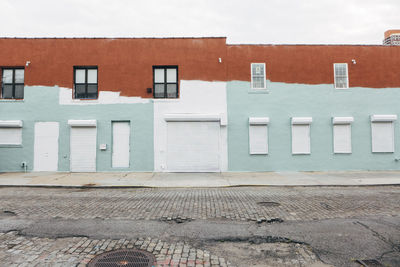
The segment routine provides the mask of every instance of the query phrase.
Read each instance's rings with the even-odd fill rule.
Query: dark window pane
[[[23,99],[24,97],[24,85],[15,85],[15,98],[18,99]]]
[[[154,93],[156,98],[164,98],[164,84],[155,84]]]
[[[167,84],[167,98],[176,98],[177,96],[177,84]]]
[[[80,85],[75,85],[75,98],[86,98],[85,85],[82,85],[78,84]]]
[[[98,89],[97,84],[93,85],[88,85],[88,89],[87,98],[89,98],[96,99],[98,95]]]
[[[13,98],[13,86],[11,85],[3,85],[3,89],[2,96],[3,98],[7,98],[8,99]]]

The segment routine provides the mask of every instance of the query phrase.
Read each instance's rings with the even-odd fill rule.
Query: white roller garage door
[[[177,172],[215,172],[220,171],[220,147],[219,143],[220,135],[220,123],[216,121],[203,121],[199,122],[193,121],[188,122],[167,122],[167,167],[168,171]]]
[[[72,172],[92,172],[96,171],[96,127],[76,127],[72,126],[70,134],[70,167]]]

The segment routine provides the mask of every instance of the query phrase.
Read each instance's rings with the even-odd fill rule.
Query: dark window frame
[[[157,66],[153,66],[153,98],[160,99],[174,99],[179,98],[179,87],[178,70],[178,66],[176,65],[155,65]],[[156,83],[155,80],[155,70],[157,69],[164,69],[164,83]],[[176,82],[174,83],[168,83],[167,80],[167,69],[176,69]],[[167,94],[167,85],[169,84],[175,84],[176,86],[176,93],[175,97],[168,97]],[[163,84],[164,86],[164,96],[162,97],[156,97],[156,84],[158,85]]]
[[[24,99],[24,89],[22,93],[22,98],[16,98],[15,95],[15,87],[19,85],[25,86],[25,68],[21,66],[18,66],[14,67],[1,67],[1,99],[14,99],[18,100],[20,99]],[[3,74],[4,70],[12,70],[13,74],[12,81],[12,83],[5,83],[3,80]],[[20,70],[20,69],[24,70],[24,82],[22,83],[16,83],[15,80],[15,70]],[[12,85],[12,97],[10,98],[4,98],[4,92],[3,94],[4,89],[4,85]]]
[[[98,66],[74,66],[73,71],[74,91],[73,95],[74,99],[98,99],[99,92],[98,83],[98,75],[99,71],[98,70]],[[76,70],[85,70],[85,83],[76,83]],[[97,71],[96,83],[88,83],[88,70],[91,70],[94,69]],[[95,98],[87,97],[88,93],[88,86],[91,85],[96,85],[97,87],[97,91],[96,96]],[[77,97],[76,92],[76,85],[84,85],[85,87],[85,93],[86,97]]]

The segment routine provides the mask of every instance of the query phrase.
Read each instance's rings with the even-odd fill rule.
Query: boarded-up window
[[[256,118],[252,117],[254,118],[249,118],[249,148],[250,154],[268,154],[268,128],[267,126],[269,122],[269,118],[267,117],[258,117]]]
[[[393,124],[397,117],[396,115],[372,115],[371,118],[371,124],[372,146],[372,152],[394,152],[394,128]]]
[[[351,138],[351,124],[354,120],[353,117],[334,117],[333,119],[333,123],[334,153],[351,153],[352,151]]]
[[[22,143],[22,121],[0,121],[0,145],[21,145]]]
[[[311,153],[310,144],[310,125],[312,121],[312,117],[293,117],[292,120],[292,154],[309,154]]]

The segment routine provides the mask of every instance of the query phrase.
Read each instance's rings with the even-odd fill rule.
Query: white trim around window
[[[251,63],[251,89],[256,90],[265,90],[266,88],[266,64],[264,63]]]
[[[347,63],[346,63],[335,63],[333,64],[334,74],[334,83],[335,89],[348,89],[349,87],[348,65]]]

